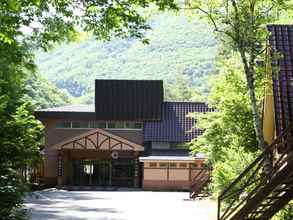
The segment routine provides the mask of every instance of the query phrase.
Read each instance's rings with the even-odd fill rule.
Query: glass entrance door
[[[110,180],[111,164],[109,160],[103,160],[101,161],[93,161],[93,176],[92,174],[93,185],[98,186],[109,186],[111,185]]]
[[[73,160],[73,184],[79,186],[101,186],[105,187],[109,186],[126,187],[134,187],[134,161],[130,159],[117,159],[115,160]]]
[[[110,184],[111,163],[110,160],[76,160],[74,161],[73,162],[73,183],[74,185],[85,186],[109,186]]]
[[[129,159],[120,159],[116,160],[113,160],[112,163],[112,184],[113,186],[126,187],[133,187],[134,185],[134,161]]]

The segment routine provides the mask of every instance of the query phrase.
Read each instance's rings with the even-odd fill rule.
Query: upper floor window
[[[72,124],[72,128],[89,128],[89,123],[86,121],[73,121]]]
[[[171,142],[171,149],[189,149],[189,148],[188,144],[184,143],[177,143],[173,142],[172,144]]]
[[[138,130],[142,129],[143,125],[143,123],[141,122],[135,122],[115,121],[108,121],[110,122],[102,121],[58,121],[56,124],[56,128],[67,128],[86,129],[94,128],[111,129],[138,129]]]
[[[152,149],[159,149],[164,150],[162,149],[166,150],[164,149],[170,149],[170,143],[168,142],[152,142]]]
[[[143,124],[140,122],[126,122],[125,125],[126,128],[133,129],[142,129]]]
[[[107,128],[111,129],[124,128],[124,122],[110,122],[106,123],[108,124]]]
[[[107,123],[106,122],[94,121],[90,121],[89,124],[90,124],[90,128],[106,128],[107,127]]]
[[[70,122],[66,121],[59,121],[56,123],[56,127],[59,128],[71,128],[71,122],[69,121]]]

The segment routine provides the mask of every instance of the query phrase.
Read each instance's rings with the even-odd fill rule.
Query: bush
[[[224,156],[225,159],[217,162],[214,164],[212,176],[213,176],[211,186],[214,196],[218,196],[222,191],[232,183],[247,166],[249,164],[255,159],[255,153],[248,152],[244,152],[240,147],[239,149],[225,149]]]
[[[27,186],[24,180],[20,174],[14,170],[9,168],[0,168],[0,220],[21,220],[26,219],[26,215],[24,211],[20,208],[22,208],[22,199],[24,195],[27,190]]]

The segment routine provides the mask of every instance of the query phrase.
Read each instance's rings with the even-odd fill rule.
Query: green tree
[[[226,47],[239,53],[242,64],[243,72],[245,73],[247,89],[252,108],[252,112],[255,130],[260,149],[265,150],[266,146],[263,135],[260,113],[260,107],[255,92],[256,87],[255,82],[256,78],[261,76],[264,77],[264,72],[258,68],[257,61],[264,59],[266,48],[266,44],[269,34],[266,28],[266,24],[274,22],[278,20],[280,13],[286,13],[292,6],[292,2],[284,0],[273,1],[269,0],[242,0],[238,1],[234,0],[190,0],[188,8],[190,9],[194,9],[203,15],[213,26],[219,37]],[[270,175],[271,171],[271,167],[269,159],[267,159],[265,167],[267,175]]]
[[[192,115],[198,119],[197,127],[206,131],[203,134],[191,143],[192,147],[193,153],[203,152],[206,153],[213,167],[213,189],[216,194],[224,189],[255,157],[258,153],[258,142],[255,133],[249,96],[248,96],[245,82],[245,78],[242,71],[242,65],[239,61],[238,57],[235,56],[229,59],[222,59],[218,62],[217,67],[219,73],[211,81],[212,88],[208,99],[210,106],[216,108],[216,111],[200,115]],[[261,83],[257,82],[257,96],[261,98],[262,88]]]
[[[156,5],[159,10],[170,9],[176,9],[175,1],[153,0],[140,1],[132,0],[97,1],[65,0],[15,0],[13,1],[0,1],[0,8],[0,119],[0,219],[20,219],[21,216],[14,214],[20,204],[25,189],[25,185],[18,171],[26,166],[31,164],[38,158],[41,133],[41,125],[37,122],[32,113],[32,109],[28,101],[25,97],[25,83],[28,73],[32,73],[35,69],[33,52],[41,48],[47,50],[52,48],[56,43],[76,39],[78,30],[90,32],[98,39],[108,39],[112,36],[141,38],[144,43],[148,41],[143,37],[145,30],[150,28],[146,23],[146,18],[142,16],[142,9]]]
[[[205,98],[200,94],[195,86],[190,85],[190,84],[187,78],[183,75],[177,75],[173,84],[166,84],[164,88],[165,88],[165,92],[164,97],[166,100],[173,101],[184,101],[182,102],[191,101],[203,101]]]

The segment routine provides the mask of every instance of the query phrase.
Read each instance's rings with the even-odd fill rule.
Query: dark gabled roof
[[[268,25],[268,30],[272,33],[269,40],[272,51],[280,54],[281,58],[276,61],[273,61],[272,66],[277,68],[273,68],[273,86],[275,106],[275,115],[277,134],[278,134],[286,128],[293,119],[292,111],[293,113],[293,25]]]
[[[36,117],[40,119],[48,118],[67,119],[73,119],[71,118],[78,119],[88,119],[95,120],[95,116],[94,105],[67,105],[69,106],[54,107],[45,109],[41,109],[36,111],[35,112]]]
[[[160,120],[161,116],[163,97],[163,80],[95,80],[95,104],[96,118],[99,120]]]
[[[204,113],[212,110],[208,107],[206,103],[196,102],[197,103],[183,102],[164,102],[162,110],[162,121],[150,121],[144,123],[144,141],[158,141],[165,142],[163,141],[172,142],[188,142],[202,134],[202,130],[195,127],[196,121],[194,118],[186,117],[188,113],[193,112],[197,112]]]

